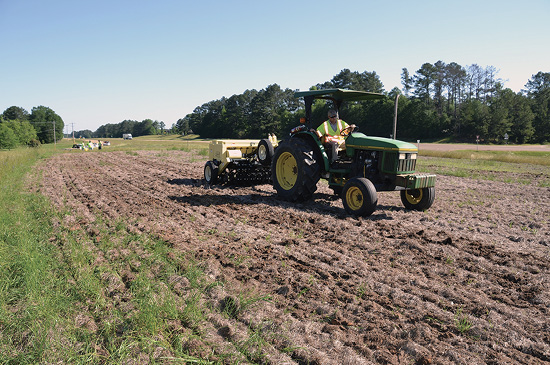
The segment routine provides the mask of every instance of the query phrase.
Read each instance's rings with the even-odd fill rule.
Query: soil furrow
[[[254,311],[229,320],[212,317],[208,330],[219,348],[235,348],[230,340],[252,325],[271,322],[268,351],[272,363],[279,361],[332,364],[351,363],[542,363],[550,361],[549,325],[550,281],[550,189],[539,186],[547,171],[519,177],[499,172],[486,172],[488,179],[438,176],[436,203],[427,212],[413,212],[403,209],[398,193],[379,193],[379,210],[368,218],[354,218],[346,215],[341,202],[323,182],[318,182],[318,189],[311,201],[295,204],[278,200],[269,184],[252,187],[205,186],[201,180],[205,158],[183,151],[122,153],[105,151],[100,153],[73,153],[56,156],[44,163],[42,189],[55,205],[68,211],[63,223],[84,228],[99,215],[105,220],[124,221],[129,232],[146,232],[163,238],[175,253],[191,253],[207,267],[209,275],[244,290],[272,298]],[[122,292],[129,273],[119,272],[120,281],[105,278],[106,286]],[[213,291],[211,300],[221,306],[228,293]],[[287,355],[283,350],[291,347],[296,349]]]

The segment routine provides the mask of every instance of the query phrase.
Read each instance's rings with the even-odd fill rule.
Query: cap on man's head
[[[331,117],[337,117],[338,115],[337,111],[333,109],[331,109],[328,111],[328,115],[329,119]]]

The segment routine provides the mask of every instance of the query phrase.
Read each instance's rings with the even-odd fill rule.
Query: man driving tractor
[[[318,127],[316,131],[323,144],[327,144],[331,146],[332,154],[332,162],[336,161],[338,156],[338,151],[345,149],[345,140],[342,131],[346,129],[351,127],[352,131],[355,125],[350,126],[344,121],[338,118],[338,114],[336,110],[330,109],[328,112],[328,120],[324,122]]]

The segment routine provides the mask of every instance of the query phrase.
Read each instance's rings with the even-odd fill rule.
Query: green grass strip
[[[64,270],[57,256],[57,246],[49,240],[52,236],[51,219],[53,213],[47,201],[41,195],[25,192],[25,178],[38,159],[45,157],[51,153],[51,149],[22,149],[0,152],[0,316],[0,363],[37,363],[43,361],[47,355],[55,353],[55,346],[62,334],[56,329],[61,327],[71,302],[64,276]]]

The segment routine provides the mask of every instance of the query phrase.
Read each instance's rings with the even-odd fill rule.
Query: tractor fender
[[[324,171],[329,171],[330,165],[328,156],[325,149],[316,132],[312,132],[307,130],[303,131],[299,131],[295,133],[291,134],[291,138],[301,138],[308,141],[314,151],[318,152],[317,157],[319,157],[324,161],[321,165]]]

